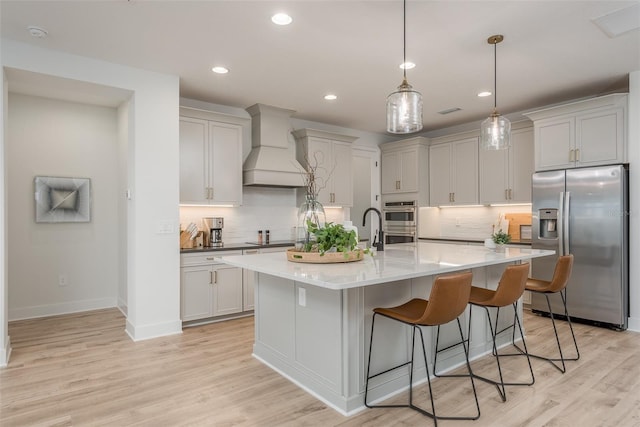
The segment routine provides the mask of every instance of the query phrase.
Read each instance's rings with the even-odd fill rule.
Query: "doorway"
[[[377,232],[377,225],[372,227],[376,222],[370,219],[366,221],[366,225],[362,227],[362,220],[365,210],[370,207],[380,207],[379,194],[379,153],[377,150],[353,147],[353,206],[350,213],[352,222],[358,227],[359,235],[359,239],[369,239],[370,244]]]

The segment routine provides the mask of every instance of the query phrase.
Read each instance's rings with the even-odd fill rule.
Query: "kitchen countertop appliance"
[[[223,247],[222,236],[222,230],[224,226],[224,221],[223,217],[207,217],[203,219],[205,234],[205,246],[210,247]]]
[[[417,241],[417,222],[418,212],[417,201],[412,201],[385,202],[382,211],[383,217],[384,244],[407,243],[411,243]]]
[[[567,308],[572,320],[578,320],[623,330],[627,328],[628,316],[628,235],[629,212],[628,203],[628,170],[626,164],[541,172],[535,173],[532,178],[532,249],[554,249],[559,255],[574,254],[574,262],[571,277],[566,289]],[[550,281],[557,259],[557,255],[532,260],[532,277]],[[532,294],[531,306],[534,312],[547,313],[548,309],[545,298],[541,295]],[[552,298],[551,310],[561,318],[564,313],[561,302]]]

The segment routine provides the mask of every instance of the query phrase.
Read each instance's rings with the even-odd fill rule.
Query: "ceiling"
[[[180,96],[244,109],[257,102],[294,110],[296,118],[380,133],[385,133],[385,99],[402,81],[402,1],[389,1],[145,1],[135,0],[81,1],[0,1],[1,37],[53,49],[143,69],[180,76]],[[492,111],[494,97],[478,98],[478,91],[493,90],[494,50],[486,39],[493,34],[504,34],[504,41],[497,46],[498,111],[507,115],[559,102],[627,89],[629,72],[640,69],[640,28],[611,38],[591,20],[627,8],[621,14],[634,28],[640,26],[640,1],[428,1],[411,0],[407,2],[407,59],[418,65],[406,73],[410,84],[424,95],[424,132],[482,120]],[[26,92],[36,86],[37,75],[15,72],[9,74],[9,90]],[[269,21],[274,13],[283,11],[294,17],[291,26],[276,26]],[[26,28],[31,25],[47,29],[47,38],[34,38]],[[39,84],[55,89],[59,98],[64,88],[44,78]],[[215,64],[229,67],[230,73],[220,76],[210,71]],[[322,97],[329,92],[338,95],[338,100],[326,101]],[[437,112],[452,108],[462,109],[446,116]]]

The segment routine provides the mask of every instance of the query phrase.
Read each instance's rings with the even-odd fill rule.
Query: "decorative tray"
[[[341,263],[359,261],[364,259],[364,253],[362,249],[357,249],[346,253],[340,252],[326,252],[322,255],[318,252],[304,252],[293,249],[288,249],[286,253],[288,261],[302,263],[316,263],[320,264],[325,263]]]

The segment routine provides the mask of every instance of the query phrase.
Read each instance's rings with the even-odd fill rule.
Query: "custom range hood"
[[[295,142],[291,133],[290,117],[296,111],[284,109],[262,104],[256,104],[246,109],[252,119],[252,149],[243,166],[243,184],[247,186],[292,187],[304,187],[302,172],[306,169],[296,160],[295,151]]]

